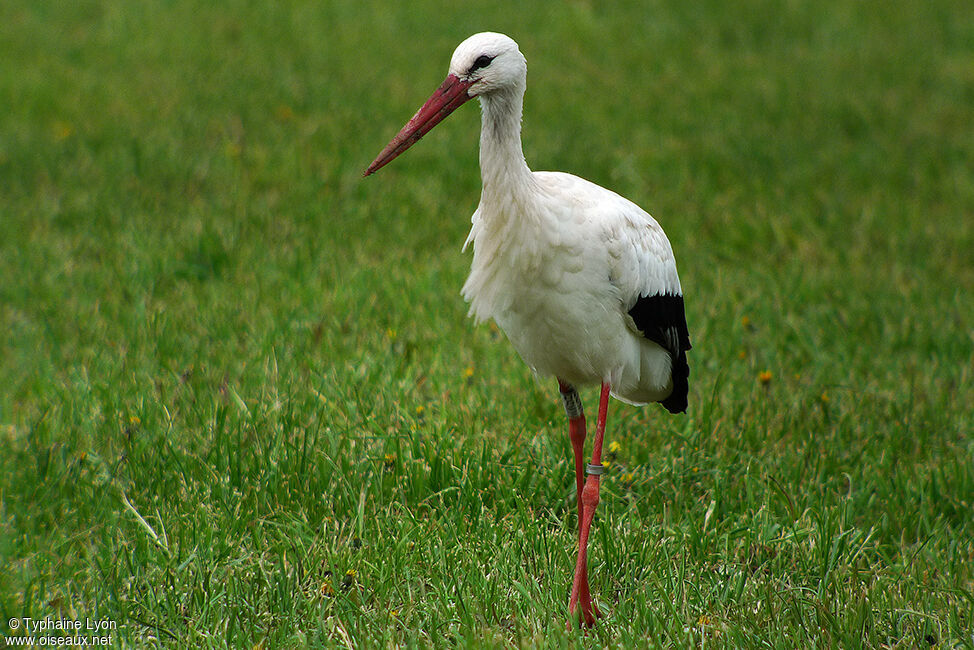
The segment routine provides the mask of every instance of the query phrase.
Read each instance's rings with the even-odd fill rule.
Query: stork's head
[[[514,40],[503,34],[491,32],[483,32],[472,36],[463,41],[455,50],[450,63],[450,74],[469,85],[466,93],[471,97],[489,94],[494,91],[522,86],[526,77],[526,61]]]
[[[514,40],[502,34],[490,32],[483,32],[469,37],[458,46],[452,56],[449,73],[442,84],[368,167],[364,175],[370,175],[402,153],[462,104],[474,97],[485,96],[505,90],[523,90],[526,78],[526,62]]]

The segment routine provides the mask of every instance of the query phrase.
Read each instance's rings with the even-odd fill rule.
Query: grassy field
[[[903,2],[669,1],[527,5],[503,0],[479,6],[364,2],[44,2],[4,0],[0,19],[0,635],[22,636],[8,618],[111,621],[114,646],[222,648],[429,646],[974,647],[974,24],[965,1]],[[454,46],[470,33],[501,30],[517,39],[530,64],[523,148],[532,168],[569,170],[636,200],[663,223],[678,255],[692,337],[690,410],[684,417],[612,403],[607,440],[614,450],[593,532],[592,588],[607,617],[588,637],[565,631],[576,527],[571,452],[555,382],[535,379],[494,326],[472,324],[459,293],[470,260],[459,251],[479,197],[477,108],[466,106],[375,179],[360,172],[443,78]],[[598,392],[582,392],[591,416]]]

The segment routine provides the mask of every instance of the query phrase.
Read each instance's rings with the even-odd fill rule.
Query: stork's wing
[[[687,406],[689,368],[686,357],[690,344],[684,309],[683,297],[672,248],[661,227],[650,215],[630,201],[613,192],[572,175],[555,172],[535,172],[534,177],[545,193],[564,202],[568,207],[560,212],[561,218],[576,219],[569,231],[589,239],[593,248],[587,258],[596,259],[603,251],[608,254],[605,260],[610,282],[616,291],[629,327],[668,352],[671,359],[672,392],[662,403],[670,412],[684,412]]]
[[[623,214],[610,222],[609,229],[612,281],[619,289],[624,308],[631,320],[630,326],[666,350],[670,354],[673,391],[661,403],[671,412],[685,412],[687,405],[689,368],[685,354],[691,347],[685,313],[684,301],[672,249],[664,233],[654,219],[632,203]]]
[[[683,295],[656,294],[651,296],[641,296],[628,312],[638,330],[647,338],[667,350],[674,359],[691,348],[686,321]]]

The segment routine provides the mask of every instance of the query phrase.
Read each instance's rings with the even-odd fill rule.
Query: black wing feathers
[[[641,296],[628,312],[643,335],[668,351],[672,360],[672,372],[673,389],[670,395],[660,402],[671,413],[685,412],[687,408],[689,367],[687,362],[686,353],[691,348],[685,314],[683,295],[659,294],[651,296]]]

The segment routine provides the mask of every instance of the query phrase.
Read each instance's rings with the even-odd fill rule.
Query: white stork
[[[681,287],[671,246],[659,224],[638,206],[615,193],[567,173],[530,171],[523,157],[520,132],[527,66],[515,41],[502,34],[485,32],[469,37],[456,48],[445,81],[364,172],[367,177],[398,156],[464,102],[478,96],[482,107],[480,162],[483,190],[465,246],[473,244],[472,268],[462,292],[476,321],[494,318],[522,358],[538,374],[556,377],[567,414],[575,461],[579,526],[577,563],[568,607],[573,617],[579,608],[586,626],[602,615],[590,595],[587,574],[587,548],[590,528],[599,498],[599,480],[603,470],[601,455],[609,395],[635,405],[658,401],[672,413],[686,411],[689,369],[686,354],[690,347]],[[583,465],[585,421],[576,385],[602,383],[591,464]]]

